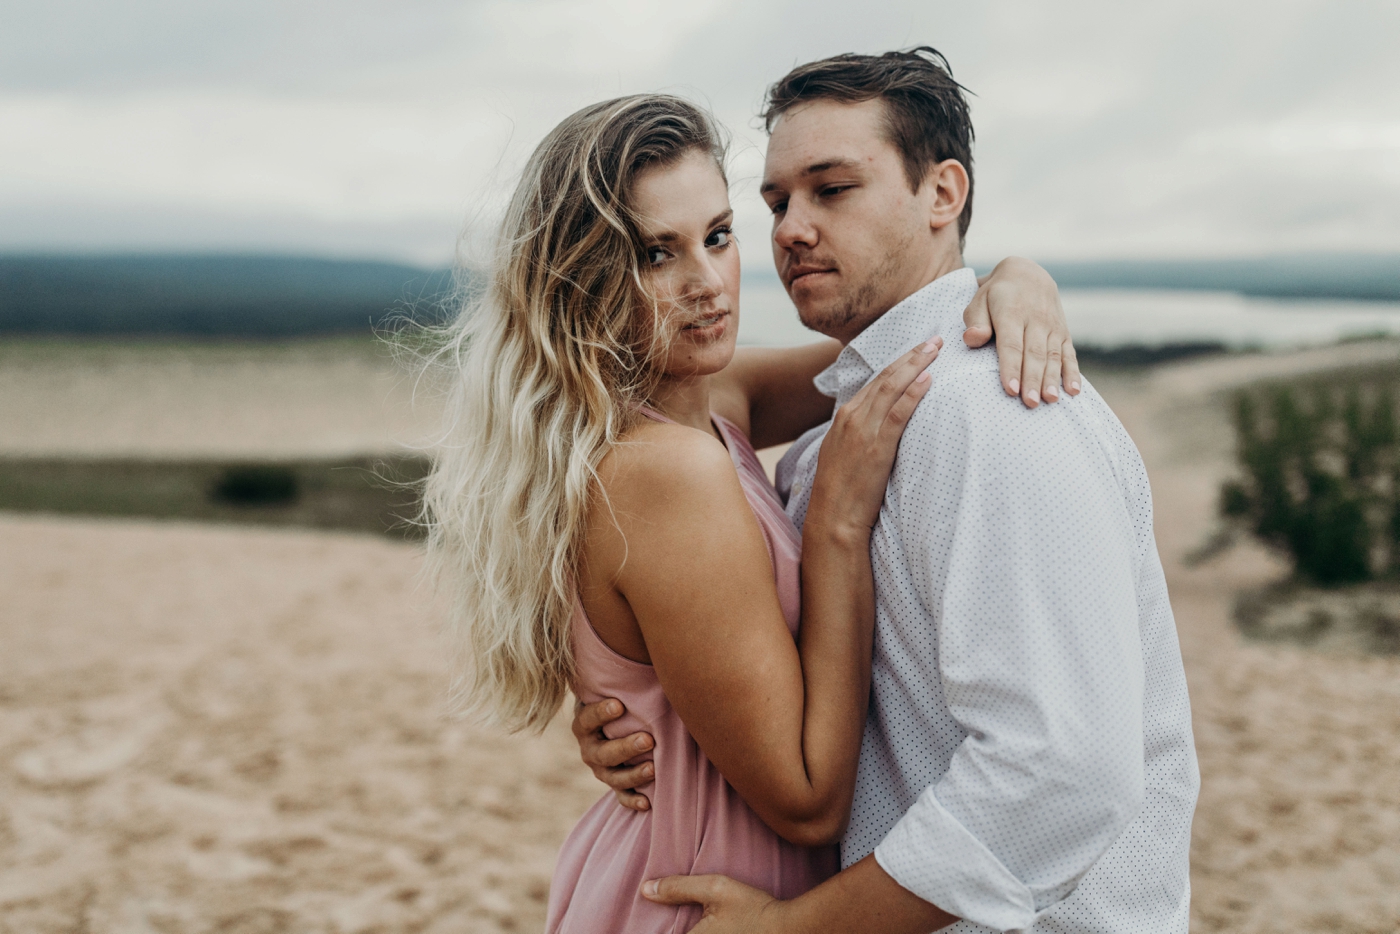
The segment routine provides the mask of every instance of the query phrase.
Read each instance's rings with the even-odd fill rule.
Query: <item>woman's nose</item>
[[[706,256],[697,260],[692,268],[688,283],[687,294],[696,300],[707,300],[717,296],[724,290],[724,279],[716,265],[710,257]]]

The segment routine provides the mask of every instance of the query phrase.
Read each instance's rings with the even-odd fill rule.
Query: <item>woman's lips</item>
[[[698,319],[684,326],[683,330],[703,335],[721,328],[727,323],[730,315],[729,311],[719,311]]]

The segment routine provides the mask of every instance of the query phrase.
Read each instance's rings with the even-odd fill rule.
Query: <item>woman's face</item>
[[[677,378],[705,375],[722,370],[733,356],[738,326],[740,267],[738,250],[731,228],[733,216],[724,179],[710,154],[698,150],[687,153],[674,164],[644,170],[635,182],[634,205],[642,223],[647,277],[661,304],[663,320],[671,330],[670,349],[663,367],[667,376]]]

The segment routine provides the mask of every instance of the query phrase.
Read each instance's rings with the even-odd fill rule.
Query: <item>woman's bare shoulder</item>
[[[743,543],[753,521],[738,475],[722,442],[707,433],[680,425],[652,423],[636,428],[602,458],[597,471],[599,489],[590,509],[589,529],[584,546],[584,563],[591,586],[607,589],[644,589],[680,573],[702,543],[715,539]],[[727,549],[703,549],[712,556],[748,560],[747,553],[737,545]]]
[[[598,467],[598,481],[613,504],[626,503],[634,507],[644,507],[649,503],[679,506],[695,497],[707,498],[720,491],[741,491],[736,472],[725,446],[711,434],[681,425],[648,421],[633,427],[601,460]]]

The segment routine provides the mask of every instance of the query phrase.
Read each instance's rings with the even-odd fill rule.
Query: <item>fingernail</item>
[[[647,880],[642,887],[642,891],[645,896],[652,897],[657,894],[657,882],[653,880]]]
[[[1012,394],[1019,394],[1020,390],[1020,385],[1019,380],[1014,378],[1010,381],[1009,386]]]
[[[1057,388],[1053,386],[1046,388],[1044,395],[1047,400],[1053,401],[1058,398],[1059,393]]]
[[[654,769],[650,763],[643,765],[641,772],[644,778],[649,778],[653,777]]]
[[[635,749],[639,751],[644,751],[650,747],[650,743],[647,737],[643,736],[636,739],[633,744]]]
[[[616,716],[621,713],[619,706],[616,702],[609,702],[606,708],[606,714],[612,716]]]
[[[649,800],[643,799],[637,803],[637,807],[639,811],[649,810]]]
[[[1068,388],[1071,393],[1078,393],[1080,390],[1080,383],[1076,381],[1070,383]]]
[[[918,383],[926,383],[931,379],[931,375],[928,370],[924,370],[916,377],[915,382]]]
[[[936,337],[929,340],[922,346],[921,350],[925,353],[934,353],[942,344],[941,338]]]
[[[1040,400],[1040,396],[1037,390],[1031,388],[1026,391],[1027,398],[1032,402],[1038,403]]]

